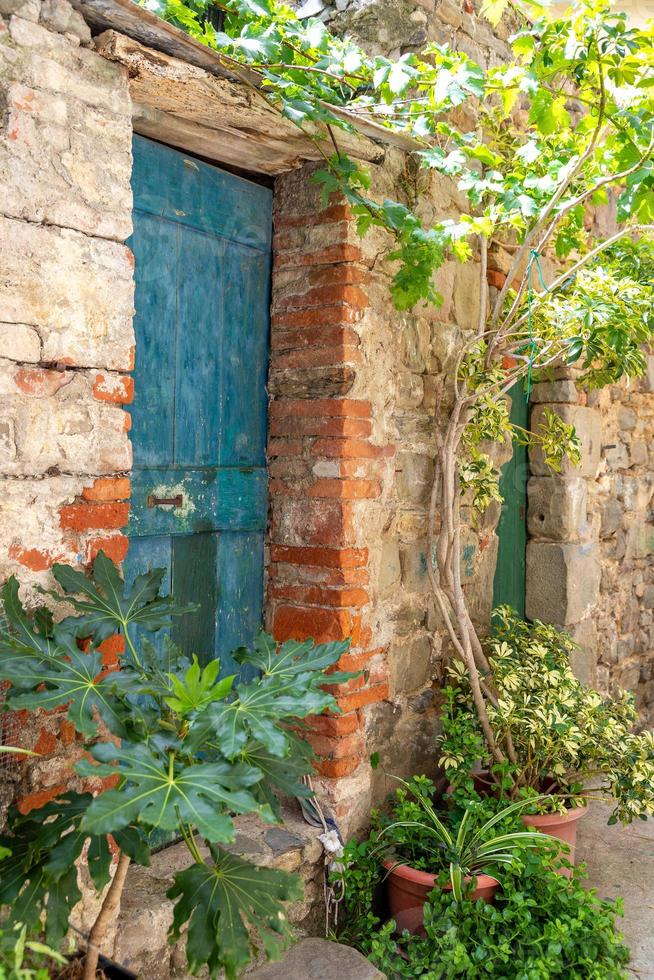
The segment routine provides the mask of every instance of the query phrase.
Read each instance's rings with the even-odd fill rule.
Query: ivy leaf
[[[529,112],[529,121],[534,124],[542,134],[549,135],[570,126],[570,118],[565,106],[566,96],[553,97],[549,91],[540,87],[532,100]]]
[[[178,941],[184,924],[188,922],[187,957],[190,970],[195,973],[203,964],[207,964],[211,978],[218,978],[223,968],[228,980],[235,980],[239,972],[249,963],[252,940],[248,926],[253,928],[270,957],[278,957],[291,940],[291,933],[283,903],[302,898],[302,888],[298,876],[280,870],[258,867],[216,847],[210,847],[213,864],[196,864],[175,875],[174,883],[166,896],[177,900],[169,937],[170,942]]]
[[[481,13],[494,27],[498,25],[503,15],[509,4],[509,0],[484,0],[481,7]]]
[[[6,906],[10,921],[23,923],[36,932],[40,929],[42,911],[46,911],[47,938],[50,943],[59,943],[68,929],[68,918],[72,908],[81,898],[77,885],[77,861],[87,835],[78,833],[81,815],[91,800],[91,795],[71,793],[47,804],[36,813],[22,815],[15,809],[10,810],[8,822],[9,834],[0,838],[0,845],[9,845],[12,853],[0,861],[0,905]]]
[[[279,646],[271,635],[262,631],[255,638],[251,649],[241,648],[236,651],[234,656],[238,663],[251,665],[261,671],[264,677],[274,677],[284,680],[306,672],[324,670],[334,665],[349,649],[349,640],[324,644],[316,644],[311,640],[300,641],[290,640]],[[317,683],[322,679],[318,678]]]
[[[77,637],[93,636],[97,645],[120,629],[126,631],[129,625],[137,625],[147,630],[155,631],[170,624],[172,615],[179,615],[198,609],[195,604],[182,607],[176,606],[171,596],[161,597],[159,593],[164,573],[164,569],[155,569],[138,576],[131,589],[127,588],[116,566],[103,552],[99,552],[94,562],[91,579],[71,566],[60,564],[53,565],[54,577],[67,594],[66,599],[81,615],[64,621]],[[60,601],[62,596],[54,594]]]
[[[136,744],[120,748],[110,743],[101,743],[92,748],[92,755],[102,764],[94,765],[87,760],[78,762],[77,770],[82,776],[121,776],[120,788],[105,791],[90,804],[82,820],[81,829],[92,834],[112,833],[133,822],[164,830],[175,830],[179,825],[180,819],[195,826],[208,841],[232,842],[234,835],[232,819],[225,810],[236,813],[257,812],[264,818],[272,819],[269,809],[261,805],[247,789],[261,779],[261,773],[249,767],[222,762],[185,765],[171,752],[168,756],[153,745]],[[119,768],[105,763],[119,761]]]
[[[252,650],[239,649],[233,655],[238,663],[255,667],[262,675],[253,682],[238,685],[236,698],[228,703],[213,703],[196,719],[187,738],[188,747],[199,749],[205,742],[217,748],[226,758],[235,759],[251,739],[262,744],[271,754],[281,758],[286,757],[288,746],[287,732],[278,723],[288,718],[301,718],[335,707],[336,701],[321,687],[326,683],[337,683],[352,678],[352,674],[333,673],[328,676],[323,672],[333,666],[348,648],[349,641],[315,645],[312,640],[286,642],[279,647],[270,635],[261,633],[254,641]]]
[[[414,55],[408,54],[393,62],[387,75],[386,82],[391,92],[395,95],[399,95],[405,92],[416,73],[410,66],[410,61],[414,59]]]

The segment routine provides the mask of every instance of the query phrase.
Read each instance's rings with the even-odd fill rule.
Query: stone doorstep
[[[136,973],[144,980],[168,980],[187,976],[183,940],[172,948],[167,942],[167,933],[173,918],[173,902],[165,896],[175,873],[190,865],[191,859],[186,847],[181,841],[153,855],[151,866],[147,868],[134,865],[129,869],[118,922],[113,958]],[[287,906],[289,918],[298,936],[314,935],[324,929],[323,894],[323,848],[318,838],[319,830],[308,825],[303,819],[299,807],[290,802],[282,806],[283,825],[266,825],[252,814],[236,818],[237,838],[231,849],[253,863],[300,874],[304,882],[304,900]]]

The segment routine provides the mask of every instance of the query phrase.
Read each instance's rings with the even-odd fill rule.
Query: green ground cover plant
[[[390,814],[373,814],[373,828],[367,840],[347,843],[341,872],[335,876],[345,895],[339,917],[342,926],[337,938],[357,947],[389,978],[423,977],[427,980],[490,977],[508,980],[618,980],[627,976],[625,967],[630,955],[615,925],[622,912],[621,903],[604,901],[583,887],[584,869],[574,869],[570,881],[554,871],[561,860],[556,842],[541,835],[538,848],[515,838],[510,861],[502,864],[500,889],[491,903],[470,898],[475,881],[463,885],[462,897],[437,887],[423,910],[425,935],[398,934],[384,903],[384,880],[387,873],[380,863],[378,844],[380,830],[405,818],[407,824],[416,817],[414,797],[401,788],[390,805]],[[413,866],[426,870],[439,870],[432,854],[432,843],[418,830],[396,826],[397,849]],[[479,826],[503,811],[504,805],[493,800],[479,800],[462,813],[471,812]],[[508,835],[523,830],[518,809],[504,815],[496,827]],[[413,780],[421,793],[434,794],[435,786],[423,776]],[[445,850],[440,865],[440,885],[448,881]],[[450,819],[460,825],[462,817],[455,807]]]

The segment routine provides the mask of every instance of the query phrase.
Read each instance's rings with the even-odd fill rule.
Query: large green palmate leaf
[[[65,620],[66,626],[77,637],[93,636],[97,645],[120,629],[125,632],[131,624],[154,631],[171,624],[171,616],[184,614],[198,608],[194,605],[183,607],[177,606],[171,596],[161,597],[159,593],[165,569],[156,569],[138,576],[129,590],[116,566],[103,552],[99,552],[93,564],[92,578],[88,578],[84,573],[68,565],[58,564],[53,565],[53,576],[67,594],[66,598],[80,615]]]
[[[263,803],[268,803],[277,818],[281,819],[280,803],[277,793],[290,797],[298,797],[309,798],[313,793],[306,784],[301,781],[301,777],[313,771],[311,762],[313,752],[309,744],[292,733],[286,732],[289,743],[288,755],[283,758],[273,755],[260,743],[248,744],[241,755],[242,761],[256,768],[263,773],[263,778],[253,786],[253,792]]]
[[[283,903],[302,899],[302,887],[299,877],[287,872],[255,866],[228,852],[211,846],[212,864],[196,864],[175,875],[174,884],[167,894],[172,899],[178,898],[169,937],[172,943],[179,938],[183,925],[188,921],[187,956],[190,969],[193,973],[206,963],[212,978],[219,977],[223,968],[228,980],[234,980],[240,970],[249,963],[252,943],[250,928],[255,930],[269,957],[277,958],[292,937]]]
[[[272,755],[283,758],[288,754],[288,733],[279,723],[292,718],[303,718],[311,714],[318,714],[329,708],[336,708],[336,701],[321,685],[349,680],[354,675],[341,673],[324,674],[348,649],[349,641],[317,645],[310,640],[302,642],[288,641],[279,648],[271,636],[262,632],[255,640],[253,650],[240,649],[233,655],[238,663],[255,666],[262,675],[251,682],[238,685],[235,698],[228,702],[212,704],[194,721],[187,743],[196,750],[209,743],[228,758],[235,759],[251,739],[258,742]]]
[[[185,764],[178,759],[172,749],[169,753],[159,748],[152,739],[149,744],[126,745],[122,749],[108,742],[97,745],[90,751],[100,764],[96,766],[85,759],[78,763],[77,770],[81,775],[94,776],[121,775],[120,788],[105,791],[91,803],[82,821],[82,829],[89,833],[113,833],[134,821],[143,826],[171,831],[178,828],[180,820],[195,827],[207,840],[228,843],[234,840],[234,829],[230,813],[256,812],[271,823],[275,820],[269,806],[262,805],[248,789],[262,778],[262,774],[251,766],[221,762]],[[119,763],[118,767],[106,763],[115,761]]]
[[[80,650],[75,639],[68,631],[55,627],[53,640],[47,653],[35,647],[17,647],[12,651],[10,640],[6,640],[0,651],[0,678],[11,683],[6,699],[7,707],[14,709],[37,709],[52,710],[63,705],[68,705],[68,717],[79,732],[89,737],[97,735],[96,713],[115,735],[124,735],[125,707],[114,694],[112,676],[103,672],[102,655],[96,650],[86,653]]]
[[[7,628],[0,627],[0,655],[8,660],[32,653],[48,655],[52,652],[53,641],[52,636],[52,613],[43,607],[28,615],[19,598],[19,584],[15,576],[11,576],[4,585],[1,592],[3,613],[7,623]]]
[[[39,929],[42,913],[46,911],[46,934],[49,942],[59,943],[67,931],[70,911],[81,898],[77,883],[77,863],[89,834],[80,830],[81,819],[93,797],[89,794],[70,793],[27,815],[22,815],[13,808],[9,815],[9,833],[0,838],[1,846],[6,845],[9,853],[0,862],[0,905],[5,906],[10,921],[23,923],[34,929]],[[99,891],[109,882],[112,855],[106,835],[91,837],[89,842],[88,867],[95,886]],[[124,837],[117,841],[133,857],[147,863],[148,855],[134,846],[134,831],[128,827]]]

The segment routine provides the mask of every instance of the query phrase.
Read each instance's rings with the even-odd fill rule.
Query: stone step
[[[323,939],[309,938],[301,941],[291,948],[280,961],[267,964],[247,974],[249,980],[384,980],[384,975],[379,971],[360,953],[350,947]]]
[[[153,855],[150,868],[135,866],[130,868],[123,896],[112,958],[135,972],[145,980],[168,980],[186,976],[185,956],[182,941],[174,948],[167,943],[167,934],[173,918],[173,902],[165,896],[173,881],[174,874],[193,863],[184,843],[177,843]],[[288,906],[288,916],[300,937],[315,934],[324,928],[323,885],[323,849],[318,837],[319,831],[304,822],[299,807],[290,803],[282,807],[283,825],[271,827],[252,815],[236,818],[237,838],[232,850],[254,863],[300,874],[304,883],[304,900]]]

